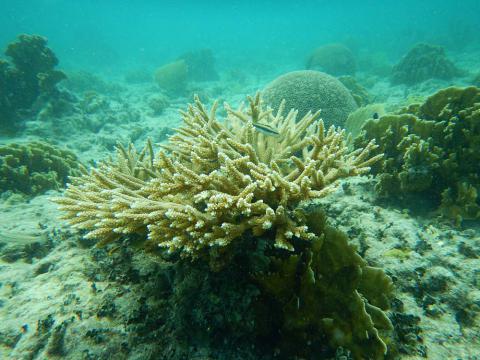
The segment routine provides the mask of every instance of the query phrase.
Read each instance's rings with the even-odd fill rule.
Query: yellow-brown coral
[[[226,104],[227,117],[222,122],[216,118],[217,103],[208,111],[198,98],[182,115],[184,123],[170,139],[168,144],[155,156],[150,142],[139,154],[132,145],[127,149],[119,146],[116,160],[107,161],[83,176],[74,178],[63,198],[56,199],[69,222],[77,227],[88,231],[87,237],[100,239],[103,243],[112,241],[125,234],[138,234],[147,237],[151,245],[177,250],[193,256],[203,249],[227,245],[247,231],[257,236],[271,231],[276,247],[293,250],[292,237],[309,240],[317,236],[308,229],[300,211],[295,210],[302,201],[325,196],[333,190],[337,179],[369,172],[370,166],[382,156],[369,157],[370,152],[377,146],[371,141],[365,148],[349,152],[346,145],[345,132],[332,127],[326,132],[319,113],[309,113],[296,122],[297,111],[291,110],[286,116],[282,115],[283,105],[274,116],[271,110],[263,108],[259,94],[249,99],[249,106],[234,110]],[[267,124],[277,130],[278,136],[268,136],[258,131],[257,123]]]

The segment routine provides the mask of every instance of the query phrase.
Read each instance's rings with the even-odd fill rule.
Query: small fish
[[[277,131],[277,130],[270,126],[266,124],[256,122],[252,122],[252,125],[260,132],[266,135],[271,136],[277,136],[281,134]]]
[[[372,117],[374,118],[372,119],[378,119],[379,118],[379,114],[376,112],[375,112]]]

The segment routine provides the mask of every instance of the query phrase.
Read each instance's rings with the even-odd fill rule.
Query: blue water
[[[183,52],[193,49],[206,47],[213,49],[219,66],[241,65],[247,68],[258,62],[267,61],[273,66],[298,68],[312,48],[328,42],[342,42],[355,51],[382,53],[394,62],[414,44],[421,41],[443,45],[451,52],[480,47],[480,0],[452,1],[429,0],[379,1],[312,1],[207,1],[59,0],[2,0],[0,6],[0,49],[4,47],[20,33],[35,33],[48,37],[50,45],[60,59],[62,68],[78,68],[113,73],[142,66],[155,66],[173,59]]]

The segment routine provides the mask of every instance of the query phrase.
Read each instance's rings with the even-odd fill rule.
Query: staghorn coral
[[[464,219],[480,219],[480,205],[477,193],[480,186],[478,167],[480,160],[480,89],[475,87],[459,88],[451,87],[442,90],[431,96],[421,105],[410,106],[394,114],[384,116],[377,120],[369,120],[363,127],[362,134],[354,141],[360,147],[373,139],[380,145],[379,151],[385,154],[384,162],[376,164],[373,168],[374,173],[380,174],[377,189],[383,196],[393,196],[398,199],[410,200],[412,195],[419,195],[435,208],[439,208],[446,216],[455,220],[459,224]]]
[[[150,142],[139,152],[131,145],[127,148],[118,145],[116,160],[110,159],[88,173],[73,179],[64,196],[55,200],[65,213],[65,218],[74,226],[87,231],[86,237],[99,239],[103,244],[114,241],[127,234],[137,235],[147,249],[167,248],[170,252],[160,252],[165,256],[177,256],[179,286],[195,287],[197,301],[192,303],[182,298],[174,303],[185,302],[196,309],[195,321],[185,315],[183,308],[176,308],[177,314],[202,336],[219,331],[223,337],[212,339],[212,343],[225,344],[227,332],[235,330],[230,339],[252,341],[272,357],[278,347],[284,357],[311,356],[322,346],[346,346],[358,357],[383,358],[387,348],[378,330],[391,330],[391,325],[385,314],[392,288],[391,280],[379,269],[370,268],[348,243],[345,235],[327,226],[322,210],[307,200],[324,197],[334,189],[338,179],[365,173],[383,155],[369,156],[376,147],[373,141],[362,148],[348,153],[344,131],[332,127],[326,132],[318,113],[309,113],[297,122],[297,111],[293,110],[283,117],[284,101],[277,113],[263,109],[258,93],[245,108],[243,104],[236,110],[225,104],[227,118],[220,122],[216,117],[217,103],[208,111],[198,99],[182,114],[184,123],[156,155]],[[248,308],[231,285],[232,277],[249,288]],[[233,317],[224,318],[225,306],[255,319],[246,323]],[[268,136],[257,130],[259,123],[268,124],[277,130],[278,136]],[[212,290],[229,296],[219,304],[211,304]],[[193,279],[192,269],[199,279]]]
[[[277,111],[283,99],[286,103],[286,108],[294,108],[298,110],[298,116],[302,117],[310,111],[314,112],[318,110],[322,110],[322,117],[326,125],[342,126],[350,113],[354,111],[357,107],[356,103],[349,91],[339,80],[325,73],[311,70],[289,72],[275,79],[266,86],[263,94],[265,102],[275,110]]]
[[[258,93],[245,108],[244,104],[235,110],[225,103],[227,118],[220,122],[216,117],[217,102],[208,111],[198,99],[182,114],[184,123],[156,155],[150,142],[139,152],[131,145],[127,148],[118,145],[116,160],[110,159],[88,173],[73,179],[63,198],[56,199],[67,220],[74,226],[87,231],[86,237],[99,239],[101,244],[112,242],[125,235],[136,235],[148,250],[167,249],[160,255],[177,258],[179,286],[192,287],[192,277],[182,278],[187,274],[203,274],[193,282],[198,300],[194,304],[196,311],[194,326],[199,334],[215,332],[215,325],[224,337],[229,328],[236,330],[230,339],[244,338],[268,348],[262,341],[269,337],[270,349],[263,350],[272,354],[274,348],[280,348],[284,357],[312,356],[323,343],[334,349],[338,346],[347,346],[356,356],[382,359],[387,349],[379,331],[392,329],[385,312],[392,289],[391,280],[379,269],[370,268],[348,243],[345,235],[327,226],[323,212],[308,201],[323,197],[334,190],[338,179],[365,173],[383,155],[369,156],[376,147],[373,141],[362,148],[348,153],[344,131],[332,127],[326,131],[318,113],[308,113],[297,122],[297,111],[293,110],[283,117],[284,101],[276,115],[269,109],[264,109]],[[248,309],[235,292],[218,305],[205,300],[213,296],[212,292],[230,294],[232,276],[250,289]],[[231,309],[251,312],[244,314],[255,321],[247,323],[223,316],[227,304]],[[277,130],[277,136],[270,136],[258,131],[258,124],[267,124]],[[272,322],[266,307],[275,307],[276,320]],[[181,308],[177,314],[190,324]],[[217,338],[211,342],[227,343]],[[348,304],[350,311],[343,311]],[[214,317],[215,322],[205,320]],[[282,328],[282,335],[276,333]]]
[[[382,155],[369,158],[369,153],[376,147],[372,141],[363,148],[348,154],[343,131],[337,131],[332,127],[326,132],[322,121],[318,121],[319,113],[305,115],[300,121],[296,121],[297,111],[291,111],[283,118],[283,104],[275,116],[268,110],[263,110],[259,95],[249,99],[250,108],[234,110],[226,105],[228,115],[224,122],[217,121],[215,114],[217,104],[208,112],[198,99],[183,115],[184,124],[157,155],[154,162],[153,149],[149,143],[139,155],[132,146],[127,149],[119,147],[117,161],[110,161],[91,171],[90,175],[74,179],[64,198],[57,199],[69,220],[78,227],[89,231],[88,237],[109,241],[124,234],[140,233],[156,246],[166,247],[172,250],[180,249],[193,254],[201,249],[213,246],[225,246],[249,229],[258,236],[274,228],[276,247],[292,249],[290,240],[293,236],[308,240],[314,236],[302,222],[295,219],[294,209],[301,201],[324,196],[334,189],[335,181],[341,178],[365,173]],[[278,129],[279,137],[261,134],[253,124],[263,121]]]

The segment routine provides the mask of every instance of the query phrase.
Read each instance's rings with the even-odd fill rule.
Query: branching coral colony
[[[381,270],[369,267],[348,243],[345,235],[327,226],[318,210],[309,210],[307,201],[325,196],[333,190],[338,179],[365,173],[382,155],[370,156],[376,146],[373,141],[362,148],[349,153],[344,132],[332,127],[326,131],[319,113],[309,113],[297,121],[297,112],[293,110],[283,117],[283,105],[275,115],[263,107],[258,94],[236,110],[225,104],[227,116],[222,122],[216,118],[217,103],[208,111],[197,98],[182,115],[184,123],[155,156],[150,142],[138,153],[131,144],[128,148],[118,147],[116,160],[109,160],[82,176],[73,179],[63,198],[56,199],[69,222],[76,227],[87,231],[87,237],[99,239],[103,243],[112,242],[126,234],[135,234],[144,239],[148,248],[162,249],[195,261],[223,257],[227,267],[229,256],[238,245],[264,238],[270,251],[261,262],[268,265],[264,271],[244,270],[241,276],[251,276],[262,292],[259,309],[275,305],[278,310],[275,323],[266,325],[266,316],[258,316],[257,332],[276,334],[278,347],[292,358],[298,355],[310,357],[318,352],[317,343],[327,341],[333,349],[338,346],[348,347],[356,358],[382,358],[387,350],[378,330],[391,329],[391,324],[383,311],[388,307],[388,298],[392,290],[391,280]],[[260,130],[271,129],[265,133]]]
[[[369,153],[377,146],[372,141],[364,148],[348,154],[343,131],[337,131],[332,127],[326,132],[322,121],[318,121],[320,113],[308,114],[296,123],[296,111],[292,110],[283,118],[281,108],[275,116],[268,110],[263,110],[258,93],[254,98],[249,98],[249,108],[234,110],[225,105],[228,115],[223,123],[216,119],[216,102],[209,113],[197,97],[186,113],[182,113],[184,124],[155,157],[150,142],[139,154],[131,145],[127,150],[119,146],[117,161],[108,161],[84,176],[73,179],[63,198],[57,200],[69,221],[77,227],[88,231],[87,237],[99,239],[104,242],[112,241],[124,234],[138,233],[148,235],[149,241],[172,250],[179,249],[191,255],[204,248],[227,245],[248,230],[259,236],[270,229],[275,229],[275,246],[293,251],[290,239],[294,236],[308,241],[315,236],[300,219],[296,218],[294,210],[301,201],[325,196],[333,190],[337,179],[369,172],[369,167],[382,156],[369,157]],[[266,123],[278,130],[279,136],[266,135],[256,130],[257,123]]]

